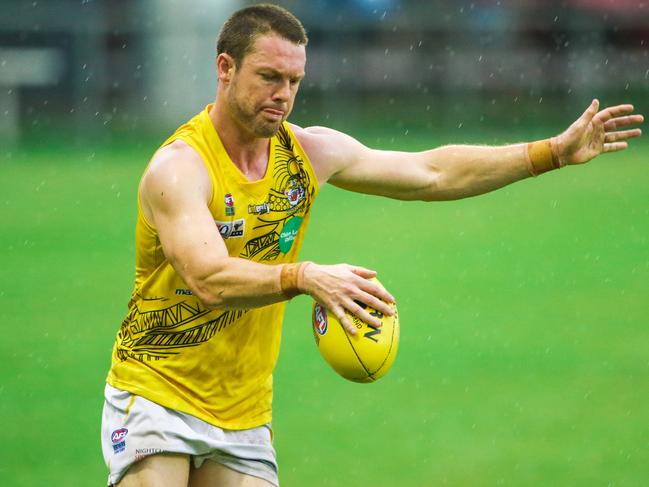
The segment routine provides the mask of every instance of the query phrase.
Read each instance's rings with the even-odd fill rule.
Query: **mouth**
[[[285,113],[284,111],[279,109],[268,107],[262,109],[262,112],[268,116],[273,119],[280,120],[284,117]]]

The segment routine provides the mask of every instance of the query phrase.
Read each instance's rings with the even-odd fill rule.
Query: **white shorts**
[[[224,430],[187,414],[163,407],[140,396],[106,385],[102,422],[102,447],[104,459],[109,470],[108,485],[117,484],[134,463],[150,455],[160,453],[180,453],[189,455],[194,467],[199,468],[205,460],[211,460],[241,473],[261,478],[278,486],[278,470],[270,425],[244,430]]]

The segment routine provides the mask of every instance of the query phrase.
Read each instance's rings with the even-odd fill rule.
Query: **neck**
[[[232,161],[247,178],[252,180],[261,179],[265,175],[268,159],[270,139],[256,136],[238,125],[222,105],[217,98],[209,113],[210,118],[228,155]]]

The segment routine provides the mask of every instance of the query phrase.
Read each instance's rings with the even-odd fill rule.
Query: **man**
[[[278,354],[281,324],[285,302],[297,294],[308,294],[331,310],[351,333],[356,332],[345,313],[353,313],[374,327],[381,324],[363,309],[363,303],[391,315],[392,295],[369,279],[377,273],[359,266],[295,262],[319,187],[327,182],[349,190],[405,200],[448,200],[488,192],[524,178],[568,165],[585,163],[601,153],[625,150],[629,138],[640,136],[640,129],[624,129],[643,120],[628,104],[600,110],[596,99],[568,130],[549,140],[500,147],[448,146],[417,153],[371,150],[346,134],[323,127],[301,128],[286,122],[305,71],[307,37],[299,21],[283,8],[262,4],[237,11],[224,25],[218,39],[216,100],[168,139],[153,157],[141,181],[136,229],[136,280],[128,314],[118,334],[107,384],[102,429],[104,455],[110,470],[109,483],[122,486],[181,486],[278,485],[276,460],[271,440],[272,371]]]

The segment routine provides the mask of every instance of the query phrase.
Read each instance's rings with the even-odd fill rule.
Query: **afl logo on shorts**
[[[124,451],[126,447],[126,442],[125,440],[129,430],[125,428],[121,428],[116,430],[111,433],[111,440],[113,444],[112,446],[115,454],[119,453]]]
[[[112,443],[118,443],[124,440],[126,437],[128,433],[128,429],[124,428],[120,428],[112,432],[111,437]]]
[[[328,325],[327,313],[325,308],[321,304],[317,304],[314,308],[314,313],[313,322],[314,328],[317,333],[322,336],[326,334]]]

